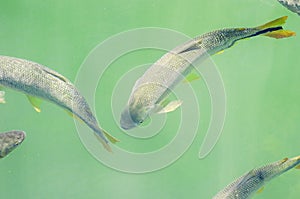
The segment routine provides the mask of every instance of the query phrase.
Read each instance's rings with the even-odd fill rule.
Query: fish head
[[[122,129],[123,128],[124,130],[128,130],[140,125],[141,125],[148,116],[148,112],[149,112],[147,108],[140,106],[136,106],[128,105],[123,111],[121,115],[120,124]]]
[[[0,158],[2,158],[6,156],[7,155],[19,145],[22,143],[25,138],[26,135],[25,132],[21,131],[9,131],[11,132],[1,133],[0,136]]]

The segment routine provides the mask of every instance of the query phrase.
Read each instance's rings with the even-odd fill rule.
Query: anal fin
[[[35,111],[40,112],[41,112],[40,106],[42,101],[40,98],[35,97],[28,95],[27,96],[27,97],[29,101],[32,105],[34,107]]]
[[[224,50],[222,50],[216,53],[218,55],[224,53]]]
[[[67,114],[69,115],[75,119],[76,119],[82,123],[84,123],[83,120],[76,115],[71,112],[72,111],[66,110]]]
[[[263,192],[264,188],[265,187],[261,187],[257,192],[258,194]]]

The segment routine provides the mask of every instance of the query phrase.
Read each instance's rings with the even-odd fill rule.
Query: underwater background
[[[300,155],[299,137],[300,125],[300,77],[299,36],[278,40],[261,36],[240,42],[223,53],[212,57],[223,79],[227,99],[225,124],[219,140],[209,155],[203,159],[198,159],[198,153],[208,127],[211,113],[210,97],[203,78],[191,83],[199,101],[198,107],[201,112],[197,136],[190,147],[177,161],[163,169],[147,173],[139,174],[125,173],[109,168],[97,160],[86,150],[79,137],[73,120],[59,107],[48,102],[42,104],[42,113],[36,113],[22,93],[6,89],[6,104],[1,104],[0,132],[18,129],[26,131],[27,136],[24,142],[7,157],[0,161],[0,198],[41,198],[45,199],[60,198],[130,198],[134,199],[167,198],[211,198],[236,178],[253,168],[285,158]],[[137,28],[154,27],[171,29],[193,37],[210,31],[227,27],[254,27],[285,15],[289,16],[285,28],[300,34],[300,17],[286,9],[275,0],[246,0],[242,1],[235,0],[217,1],[213,0],[165,1],[152,0],[144,1],[131,0],[127,1],[96,1],[20,0],[18,1],[1,1],[0,6],[0,54],[27,59],[40,63],[62,74],[73,82],[82,63],[92,49],[109,37],[121,32]],[[112,64],[111,68],[100,82],[95,94],[95,112],[100,125],[110,133],[121,140],[119,147],[137,152],[147,152],[156,150],[169,142],[176,133],[175,124],[179,123],[178,111],[168,114],[166,125],[158,135],[151,139],[135,139],[125,134],[114,119],[111,104],[113,85],[125,73],[138,65],[155,62],[165,52],[149,49],[134,52],[120,58]],[[282,198],[297,199],[300,194],[300,171],[291,170],[267,184],[264,191],[253,198]]]

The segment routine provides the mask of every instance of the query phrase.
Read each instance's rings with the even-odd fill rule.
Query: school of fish
[[[281,25],[285,23],[287,17],[282,17],[263,25],[253,28],[231,28],[218,30],[207,33],[197,37],[175,48],[171,51],[167,53],[151,66],[136,82],[133,88],[127,105],[121,115],[120,124],[122,128],[126,130],[131,129],[139,125],[153,113],[165,113],[173,111],[179,107],[182,103],[182,100],[177,100],[166,103],[167,98],[173,88],[189,74],[193,68],[192,62],[205,60],[209,56],[210,56],[222,51],[230,47],[239,40],[256,36],[261,35],[277,38],[283,38],[293,36],[296,34],[292,31],[284,30]]]
[[[244,39],[261,35],[279,39],[294,36],[295,32],[283,29],[282,25],[287,19],[286,15],[263,25],[252,28],[230,28],[218,30],[206,33],[178,46],[163,56],[157,61],[136,81],[126,106],[121,114],[120,125],[123,129],[128,130],[138,126],[146,120],[152,113],[167,113],[175,110],[183,104],[181,100],[168,101],[168,97],[175,86],[190,74],[193,69],[193,63],[204,60],[210,56],[219,53],[232,46],[238,41]],[[81,120],[94,131],[96,137],[102,144],[107,151],[112,151],[109,143],[115,143],[119,141],[104,130],[101,129],[88,104],[85,99],[74,85],[65,77],[57,72],[37,63],[23,59],[5,56],[0,56],[0,103],[6,103],[3,87],[13,89],[21,92],[27,95],[28,99],[36,111],[40,112],[41,100],[49,101],[64,109],[73,116]],[[300,169],[300,156],[292,158],[287,158],[252,170],[240,177],[220,191],[213,199],[246,199],[252,197],[255,193],[260,192],[265,184],[274,178],[294,168]],[[13,131],[0,133],[0,158],[4,158],[24,141],[26,135],[24,131],[15,130]],[[297,0],[277,0],[283,5],[300,16],[300,2]]]
[[[110,152],[112,148],[108,145],[109,141],[116,142],[117,140],[100,128],[84,97],[79,92],[69,80],[60,74],[46,67],[34,62],[17,58],[5,56],[0,56],[0,84],[1,86],[17,90],[26,94],[29,100],[34,107],[36,111],[40,112],[40,104],[42,99],[52,102],[63,108],[73,115],[77,117],[89,126],[95,133],[105,148]],[[4,91],[2,91],[0,101],[5,102]]]

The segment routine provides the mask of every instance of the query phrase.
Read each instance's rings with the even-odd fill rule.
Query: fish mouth
[[[17,145],[21,144],[24,140],[26,136],[26,133],[23,131],[14,131],[12,132],[16,134],[16,140],[15,145]]]
[[[133,124],[131,125],[125,124],[121,122],[121,128],[125,130],[129,130],[132,129],[138,125]]]
[[[129,130],[137,126],[138,125],[134,122],[128,109],[126,109],[122,112],[121,116],[120,123],[121,128],[125,130]]]

